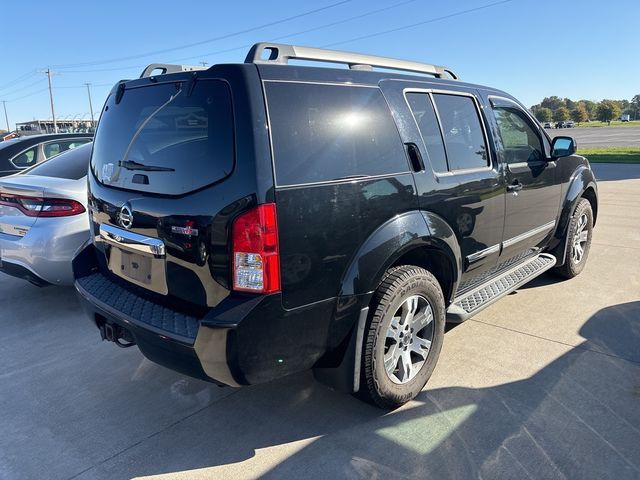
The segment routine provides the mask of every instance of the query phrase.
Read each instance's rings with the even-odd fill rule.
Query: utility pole
[[[54,126],[54,133],[58,133],[58,131],[56,119],[54,110],[54,106],[53,95],[52,91],[51,76],[54,74],[49,67],[47,70],[41,71],[39,72],[46,74],[48,78],[48,84],[50,99],[52,118]]]
[[[6,107],[6,102],[4,99],[2,102],[3,104],[5,117],[7,128],[7,133],[11,132],[10,131],[9,122]]]
[[[204,61],[200,61],[199,63],[204,67],[206,67],[208,64],[208,62]]]
[[[91,116],[91,120],[92,124],[91,123],[92,128],[95,127],[94,120],[94,111],[93,111],[91,95],[90,88],[91,83],[85,83],[87,90],[89,103]]]

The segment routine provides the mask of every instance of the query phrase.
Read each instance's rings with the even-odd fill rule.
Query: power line
[[[328,23],[307,29],[275,37],[271,37],[271,41],[275,41],[297,36],[327,28],[346,23],[408,4],[413,3],[418,0],[406,0],[389,6],[369,11],[340,20]],[[215,51],[197,55],[172,59],[167,61],[167,63],[177,62],[210,56],[218,55],[235,51],[248,49],[253,45],[244,45]],[[80,70],[70,71],[66,69],[66,73],[89,73],[109,71],[119,71],[140,69],[139,64],[138,66],[116,67],[100,69]]]
[[[449,14],[419,22],[398,27],[361,36],[355,37],[350,39],[323,45],[321,48],[331,47],[333,46],[340,45],[374,37],[391,33],[427,24],[436,22],[454,17],[463,15],[477,11],[512,2],[513,0],[503,0],[500,1],[473,8],[463,10]]]
[[[66,64],[54,65],[54,67],[61,69],[99,65],[121,61],[142,58],[201,45],[214,42],[248,33],[304,17],[342,5],[350,2],[353,0],[341,0],[341,1],[322,7],[291,16],[285,18],[231,33],[193,43],[165,49],[148,52],[147,53],[98,61],[70,64]]]
[[[9,82],[1,86],[0,85],[0,90],[4,90],[15,84],[25,80],[31,77],[36,75],[37,72],[36,72],[32,70]]]
[[[42,82],[43,80],[44,79],[40,78],[35,81],[18,89],[3,93],[3,96],[10,96],[15,94],[16,93],[24,90],[38,84]]]
[[[48,87],[45,87],[45,88],[38,90],[14,99],[7,100],[7,103],[13,103],[22,99],[27,98],[48,90]]]

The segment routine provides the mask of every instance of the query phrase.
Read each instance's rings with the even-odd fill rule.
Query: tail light
[[[280,291],[279,245],[278,238],[276,208],[275,204],[262,204],[236,218],[232,228],[233,276],[233,290],[259,293],[274,293]]]
[[[25,215],[31,217],[61,217],[77,215],[85,212],[84,206],[75,200],[58,198],[48,198],[0,194],[0,205],[15,207]]]

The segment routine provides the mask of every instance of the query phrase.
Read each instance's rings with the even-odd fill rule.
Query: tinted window
[[[439,172],[446,172],[448,169],[445,151],[439,124],[429,95],[425,93],[407,93],[406,97],[414,116],[426,146],[428,155],[434,171]]]
[[[114,95],[110,96],[101,116],[99,127],[95,139],[91,165],[92,171],[99,181],[107,185],[133,190],[174,195],[183,194],[208,185],[227,176],[233,168],[234,154],[233,119],[230,93],[226,84],[220,81],[197,81],[189,96],[186,86],[179,83],[161,84],[125,90],[120,103],[116,104]]]
[[[408,171],[408,164],[399,135],[389,109],[379,89],[372,88],[288,83],[267,83],[267,96],[275,161],[277,185],[287,185],[328,181],[353,176],[368,176]]]
[[[442,94],[433,94],[442,126],[450,170],[463,170],[488,166],[488,156],[482,128],[478,112],[474,101],[471,97],[465,96]]]
[[[17,167],[23,168],[31,166],[35,164],[37,146],[36,146],[22,153],[13,159],[12,160],[13,164]]]
[[[25,174],[78,180],[86,176],[88,168],[91,152],[91,144],[85,144],[83,146],[67,151],[28,170]]]
[[[494,108],[494,113],[499,129],[504,149],[505,159],[506,163],[516,163],[541,160],[544,158],[542,146],[540,139],[536,132],[527,121],[524,113],[515,108]]]

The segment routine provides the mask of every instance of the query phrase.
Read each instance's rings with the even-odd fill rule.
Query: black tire
[[[564,264],[553,269],[554,273],[562,278],[571,279],[581,273],[585,266],[588,256],[592,239],[593,221],[593,212],[589,201],[583,198],[577,204],[569,224],[564,241],[568,243],[564,260]],[[581,247],[583,252],[578,261],[576,259],[576,253],[574,250],[574,245],[576,234],[579,229],[587,234],[585,243]],[[586,217],[586,225],[581,229],[581,218]]]
[[[385,275],[372,300],[369,317],[365,331],[362,359],[360,397],[384,409],[394,409],[416,397],[423,388],[433,372],[439,356],[444,335],[445,317],[445,306],[443,293],[435,277],[425,269],[415,266],[406,265],[390,269]],[[409,348],[409,357],[418,359],[419,366],[414,374],[412,368],[407,369],[415,376],[406,375],[406,383],[398,383],[399,379],[392,380],[384,364],[385,350],[390,353],[387,336],[393,319],[395,325],[403,320],[408,323],[406,319],[394,316],[410,299],[416,299],[416,316],[431,313],[433,318],[419,331],[423,335],[430,335],[430,346],[426,354],[426,359],[420,360],[421,356],[416,357],[412,346],[415,339],[418,350],[420,342],[424,342],[424,338],[417,338],[418,332],[406,330],[404,339],[397,344],[395,351]],[[422,306],[422,311],[418,305],[418,300]],[[404,346],[398,349],[398,344]]]

